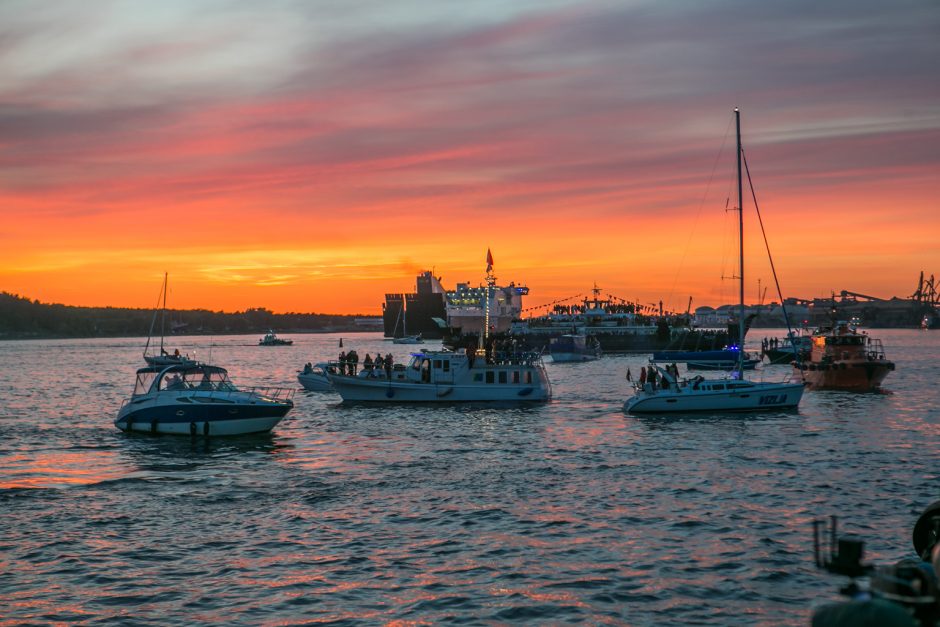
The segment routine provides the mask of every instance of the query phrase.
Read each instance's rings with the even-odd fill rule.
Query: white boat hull
[[[641,391],[625,402],[624,409],[630,413],[669,413],[763,411],[797,407],[802,397],[804,386],[800,383],[754,383],[750,386],[730,391],[697,391],[686,388],[682,389],[659,390],[651,392]]]
[[[332,385],[329,380],[325,375],[311,374],[304,374],[302,373],[297,376],[298,381],[306,391],[319,391],[323,392],[328,391],[333,391]]]

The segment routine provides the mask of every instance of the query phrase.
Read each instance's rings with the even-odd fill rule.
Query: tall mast
[[[166,310],[167,287],[167,283],[168,273],[165,272],[165,276],[163,288],[163,299],[161,319],[161,331],[160,354],[163,356],[164,352],[165,318]]]
[[[739,301],[740,306],[739,313],[738,378],[743,380],[743,363],[745,328],[744,317],[745,313],[744,298],[744,251],[743,202],[742,159],[740,112],[737,106],[734,110],[735,114],[737,145],[737,181],[739,225]]]

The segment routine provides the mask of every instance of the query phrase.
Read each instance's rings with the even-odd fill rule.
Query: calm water
[[[890,394],[807,393],[798,412],[729,417],[636,418],[622,413],[627,366],[636,374],[644,356],[615,356],[585,365],[547,365],[556,397],[551,404],[528,408],[345,407],[331,394],[297,392],[295,409],[271,435],[212,440],[123,434],[111,424],[141,362],[142,339],[0,342],[0,624],[51,623],[186,625],[199,622],[247,625],[424,623],[757,624],[807,624],[813,606],[834,599],[840,581],[813,569],[811,519],[840,512],[847,527],[868,540],[868,554],[878,562],[910,555],[910,531],[920,510],[939,497],[940,412],[936,390],[940,332],[876,331],[899,369],[885,381]],[[296,386],[295,372],[303,363],[337,356],[338,335],[295,335],[293,347],[257,347],[257,337],[178,338],[177,346],[228,368],[235,383]],[[393,352],[401,362],[411,347],[391,345],[375,335],[344,336],[346,350]]]

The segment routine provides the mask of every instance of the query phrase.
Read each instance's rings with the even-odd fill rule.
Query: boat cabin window
[[[512,375],[512,383],[516,384],[520,383],[520,372],[518,371],[513,371]]]
[[[723,390],[725,389],[725,385],[723,384],[713,384],[710,389],[715,390]]]
[[[486,383],[490,384],[495,382],[494,371],[488,371],[485,373],[486,377]]]
[[[145,372],[137,374],[137,378],[133,395],[139,395],[147,393],[150,389],[157,375],[157,372]]]
[[[525,383],[527,384],[531,384],[532,382],[532,372],[530,371],[526,371],[525,374]]]
[[[436,360],[433,360],[433,368],[436,369],[440,370],[442,367],[442,360],[438,359],[434,359]]]
[[[502,370],[498,372],[498,382],[502,384],[503,384],[507,383],[508,379],[508,373]]]
[[[449,359],[443,361],[443,371],[445,372],[449,372],[450,370],[450,361]]]

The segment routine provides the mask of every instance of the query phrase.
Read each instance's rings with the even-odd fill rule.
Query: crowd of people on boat
[[[647,367],[641,367],[639,375],[635,384],[637,387],[654,391],[660,388],[664,389],[668,389],[672,386],[677,386],[680,379],[679,369],[676,363],[664,365],[663,371],[672,378],[672,381],[660,374],[657,368],[653,366]],[[632,374],[628,367],[626,377],[627,381],[633,382]]]
[[[362,367],[367,376],[374,377],[378,377],[384,372],[387,379],[391,379],[391,374],[394,367],[394,356],[390,353],[383,355],[379,352],[374,359],[368,352],[362,362]],[[355,349],[351,349],[347,352],[341,351],[338,357],[337,367],[340,375],[356,376],[358,372],[359,356]]]

